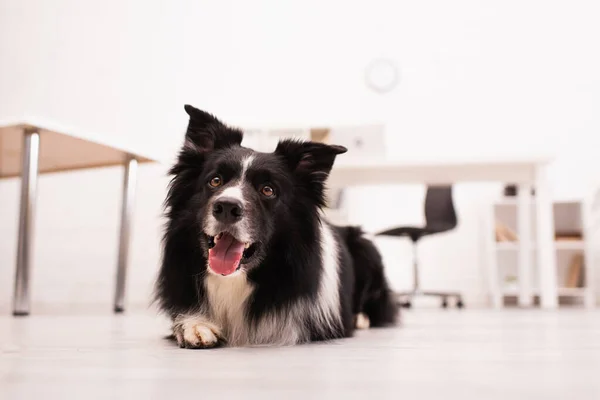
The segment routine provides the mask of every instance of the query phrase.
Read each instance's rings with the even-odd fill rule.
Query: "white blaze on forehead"
[[[255,156],[252,155],[248,156],[242,160],[242,171],[240,179],[240,181],[244,181],[243,180],[247,171],[254,159],[254,157]]]
[[[253,154],[244,158],[241,162],[241,168],[242,166],[240,177],[235,183],[235,185],[227,188],[222,191],[217,198],[218,199],[224,197],[236,199],[244,204],[245,200],[243,194],[242,186],[244,185],[244,179],[247,171],[249,167],[254,159]]]

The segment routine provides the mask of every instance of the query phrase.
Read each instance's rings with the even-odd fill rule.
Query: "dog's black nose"
[[[238,221],[242,218],[243,214],[243,205],[239,200],[232,198],[226,197],[228,198],[222,198],[216,201],[213,206],[213,216],[219,221],[225,223],[234,223]]]

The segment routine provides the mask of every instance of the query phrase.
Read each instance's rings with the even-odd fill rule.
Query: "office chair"
[[[441,292],[421,291],[419,283],[419,269],[417,252],[417,248],[419,240],[428,235],[445,232],[454,229],[457,224],[457,218],[453,202],[452,191],[452,186],[428,186],[426,194],[424,208],[426,223],[425,227],[408,226],[404,226],[391,229],[375,234],[381,236],[409,237],[413,244],[413,270],[414,276],[413,287],[411,291],[396,294],[399,299],[408,299],[403,302],[399,301],[401,305],[407,308],[411,307],[412,298],[418,295],[440,297],[442,300],[442,308],[448,307],[448,298],[455,298],[457,307],[461,309],[464,305],[461,294],[457,292]]]

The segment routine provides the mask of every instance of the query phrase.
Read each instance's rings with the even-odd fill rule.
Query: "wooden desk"
[[[124,311],[124,295],[130,237],[130,230],[134,201],[137,165],[143,163],[155,161],[150,157],[145,156],[97,141],[88,140],[69,132],[59,132],[55,126],[51,129],[39,123],[0,122],[0,178],[21,177],[20,211],[18,234],[18,243],[13,310],[13,315],[28,315],[30,311],[30,299],[29,280],[33,255],[32,250],[33,232],[38,174],[120,165],[124,165],[124,177],[116,287],[114,303],[115,312]]]
[[[436,184],[452,184],[460,182],[477,182],[496,181],[504,183],[513,183],[518,185],[518,234],[521,239],[519,243],[519,306],[529,306],[533,304],[533,297],[531,281],[532,271],[532,232],[535,232],[537,264],[541,267],[539,272],[541,307],[554,310],[558,305],[556,256],[554,252],[553,215],[552,202],[547,179],[547,166],[552,158],[546,156],[534,157],[479,158],[461,159],[456,158],[407,161],[353,161],[345,160],[342,155],[336,162],[330,175],[329,186],[336,187],[381,184],[400,184],[413,183]],[[536,229],[532,231],[531,190],[535,186],[536,218]],[[491,274],[498,274],[497,259],[489,259]],[[500,307],[503,299],[495,294],[492,299],[494,307]],[[490,279],[489,284],[494,286],[498,280]],[[489,235],[494,235],[494,230],[490,229]],[[500,293],[498,289],[491,293]]]

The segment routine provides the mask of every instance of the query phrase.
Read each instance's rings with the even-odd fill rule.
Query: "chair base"
[[[444,308],[448,308],[448,299],[453,298],[455,299],[457,308],[463,308],[464,304],[461,293],[455,292],[448,292],[426,291],[414,290],[416,291],[403,292],[399,292],[395,293],[397,303],[403,307],[408,308],[412,307],[412,299],[417,296],[438,297],[442,300],[441,306]]]

